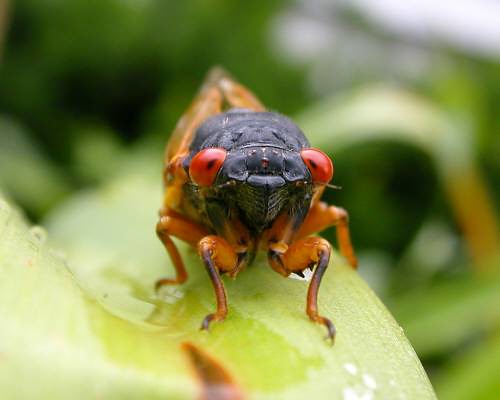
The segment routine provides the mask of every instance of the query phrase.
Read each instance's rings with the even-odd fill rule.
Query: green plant
[[[229,385],[253,398],[302,398],[306,395],[316,398],[435,398],[423,368],[399,326],[359,276],[335,255],[320,292],[320,306],[325,314],[331,315],[338,328],[337,342],[333,347],[322,339],[323,331],[304,317],[305,281],[280,278],[260,259],[236,280],[226,282],[231,301],[231,313],[224,323],[214,325],[208,334],[198,330],[199,321],[213,306],[212,289],[197,257],[185,248],[191,278],[186,285],[167,290],[158,298],[152,290],[154,280],[173,271],[153,231],[160,192],[156,177],[142,169],[113,180],[99,189],[78,194],[56,209],[46,221],[50,236],[40,227],[30,228],[15,208],[2,200],[0,204],[0,269],[4,277],[0,282],[0,312],[2,316],[0,382],[1,391],[9,398],[118,398],[194,398],[201,389],[190,364],[189,350],[193,347],[217,361],[231,378]],[[214,381],[204,377],[205,389],[214,387]],[[65,251],[53,250],[56,244]]]

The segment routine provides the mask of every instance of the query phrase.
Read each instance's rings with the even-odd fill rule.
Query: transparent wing
[[[252,92],[234,80],[221,68],[215,67],[208,74],[201,88],[191,104],[179,120],[172,134],[165,151],[165,164],[168,165],[174,157],[186,155],[196,130],[206,119],[230,108],[245,108],[256,111],[264,111],[265,108]]]

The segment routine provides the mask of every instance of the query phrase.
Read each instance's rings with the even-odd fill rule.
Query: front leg
[[[301,272],[305,269],[316,265],[307,293],[306,312],[310,319],[325,326],[327,330],[327,338],[333,342],[335,335],[335,328],[332,322],[328,318],[321,316],[318,312],[318,306],[317,302],[319,287],[324,273],[329,264],[331,250],[331,246],[325,239],[318,237],[308,237],[299,240],[293,243],[285,250],[285,245],[282,243],[276,243],[270,246],[269,255],[269,261],[272,268],[282,275],[287,276],[293,272]]]
[[[201,327],[202,330],[208,330],[209,324],[213,321],[220,321],[224,320],[228,312],[226,292],[221,278],[219,272],[220,271],[228,272],[233,270],[238,264],[238,257],[234,249],[226,240],[221,237],[213,235],[209,235],[200,240],[198,244],[198,251],[204,263],[215,291],[216,299],[216,312],[208,315],[204,318]]]

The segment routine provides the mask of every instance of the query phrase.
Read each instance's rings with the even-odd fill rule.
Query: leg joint
[[[171,218],[167,216],[161,216],[156,226],[156,231],[158,235],[166,234],[170,234],[171,232],[170,233]]]
[[[206,261],[208,259],[215,264],[218,270],[229,272],[233,270],[238,264],[238,256],[234,249],[226,240],[221,237],[213,235],[209,235],[202,238],[198,243],[198,254]]]
[[[343,208],[334,206],[330,206],[329,209],[331,213],[332,213],[334,217],[335,223],[339,223],[346,224],[349,222],[349,216],[347,211]]]

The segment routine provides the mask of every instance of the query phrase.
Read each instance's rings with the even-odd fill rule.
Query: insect
[[[188,276],[181,257],[172,237],[182,240],[197,248],[215,291],[216,311],[204,317],[201,328],[207,330],[211,322],[224,320],[228,312],[227,297],[221,277],[224,273],[234,278],[253,260],[257,251],[266,251],[270,268],[285,277],[293,273],[303,276],[305,268],[313,270],[307,294],[306,312],[311,320],[324,325],[332,341],[335,334],[335,327],[329,319],[319,314],[317,301],[320,282],[329,263],[331,246],[325,239],[311,235],[330,226],[336,226],[340,251],[355,269],[357,263],[350,238],[347,212],[343,209],[321,202],[320,197],[333,176],[333,164],[329,157],[319,149],[311,148],[304,134],[289,118],[274,112],[269,112],[249,90],[235,81],[219,67],[210,72],[194,101],[179,121],[166,147],[164,174],[165,194],[156,231],[172,260],[176,271],[176,278],[158,280],[156,290],[165,285],[184,283]]]

